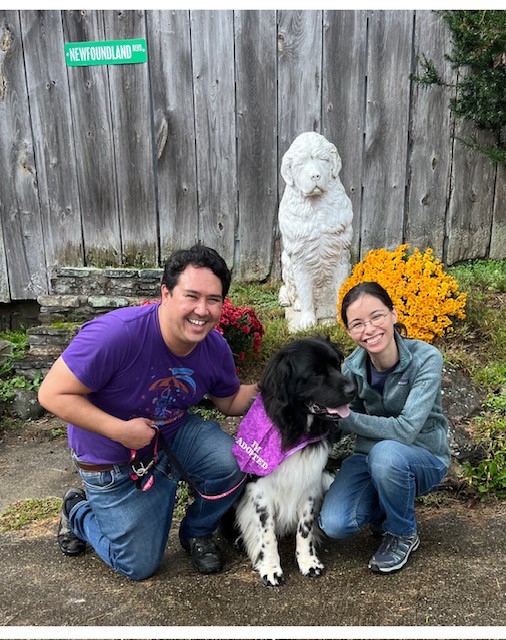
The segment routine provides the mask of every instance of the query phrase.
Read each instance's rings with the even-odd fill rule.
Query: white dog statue
[[[283,285],[279,293],[279,303],[301,314],[291,314],[290,330],[306,328],[319,322],[336,322],[338,290],[350,273],[350,260],[349,249],[352,237],[352,205],[339,178],[341,159],[335,146],[323,136],[314,132],[304,132],[295,139],[282,159],[281,174],[287,184],[279,208],[279,224],[282,242],[282,253],[281,260]]]

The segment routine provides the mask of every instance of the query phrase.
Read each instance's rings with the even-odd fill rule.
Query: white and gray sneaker
[[[408,560],[410,554],[418,548],[420,543],[420,539],[417,533],[407,536],[396,536],[387,532],[383,536],[381,545],[371,559],[368,566],[370,570],[375,573],[386,574],[394,572],[402,569]]]

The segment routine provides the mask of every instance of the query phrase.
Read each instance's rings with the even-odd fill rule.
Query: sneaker
[[[80,502],[87,499],[83,489],[72,488],[68,490],[63,499],[61,518],[58,530],[57,538],[60,549],[66,556],[77,556],[83,554],[86,548],[86,542],[77,537],[70,528],[69,521],[69,514],[73,507]]]
[[[419,546],[420,540],[417,533],[409,536],[395,536],[389,533],[385,533],[381,545],[371,559],[369,563],[369,569],[375,573],[388,574],[400,570],[406,563],[411,552],[416,550]]]
[[[214,541],[212,533],[202,537],[188,538],[180,538],[181,545],[186,552],[190,553],[194,567],[202,574],[209,574],[218,572],[222,570],[224,564],[221,552]]]

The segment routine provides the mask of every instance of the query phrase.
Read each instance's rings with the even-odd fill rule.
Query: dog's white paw
[[[262,582],[265,586],[280,586],[285,582],[285,578],[282,570],[280,566],[279,566],[268,569],[260,568],[259,571]]]
[[[324,564],[315,556],[307,556],[303,557],[298,555],[297,558],[299,569],[302,575],[313,577],[317,577],[321,576],[324,570]]]

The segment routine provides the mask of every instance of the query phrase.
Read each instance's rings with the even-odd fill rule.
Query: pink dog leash
[[[185,470],[168,444],[159,429],[154,427],[156,431],[153,456],[146,465],[143,461],[136,461],[137,452],[131,449],[130,464],[130,477],[136,482],[136,486],[139,490],[146,491],[150,489],[154,482],[154,467],[158,457],[158,444],[165,451],[173,468],[177,471],[183,480],[189,485],[190,489],[204,499],[212,501],[218,500],[228,496],[238,489],[247,479],[247,474],[232,488],[222,493],[215,495],[207,495],[201,492],[187,474]]]

